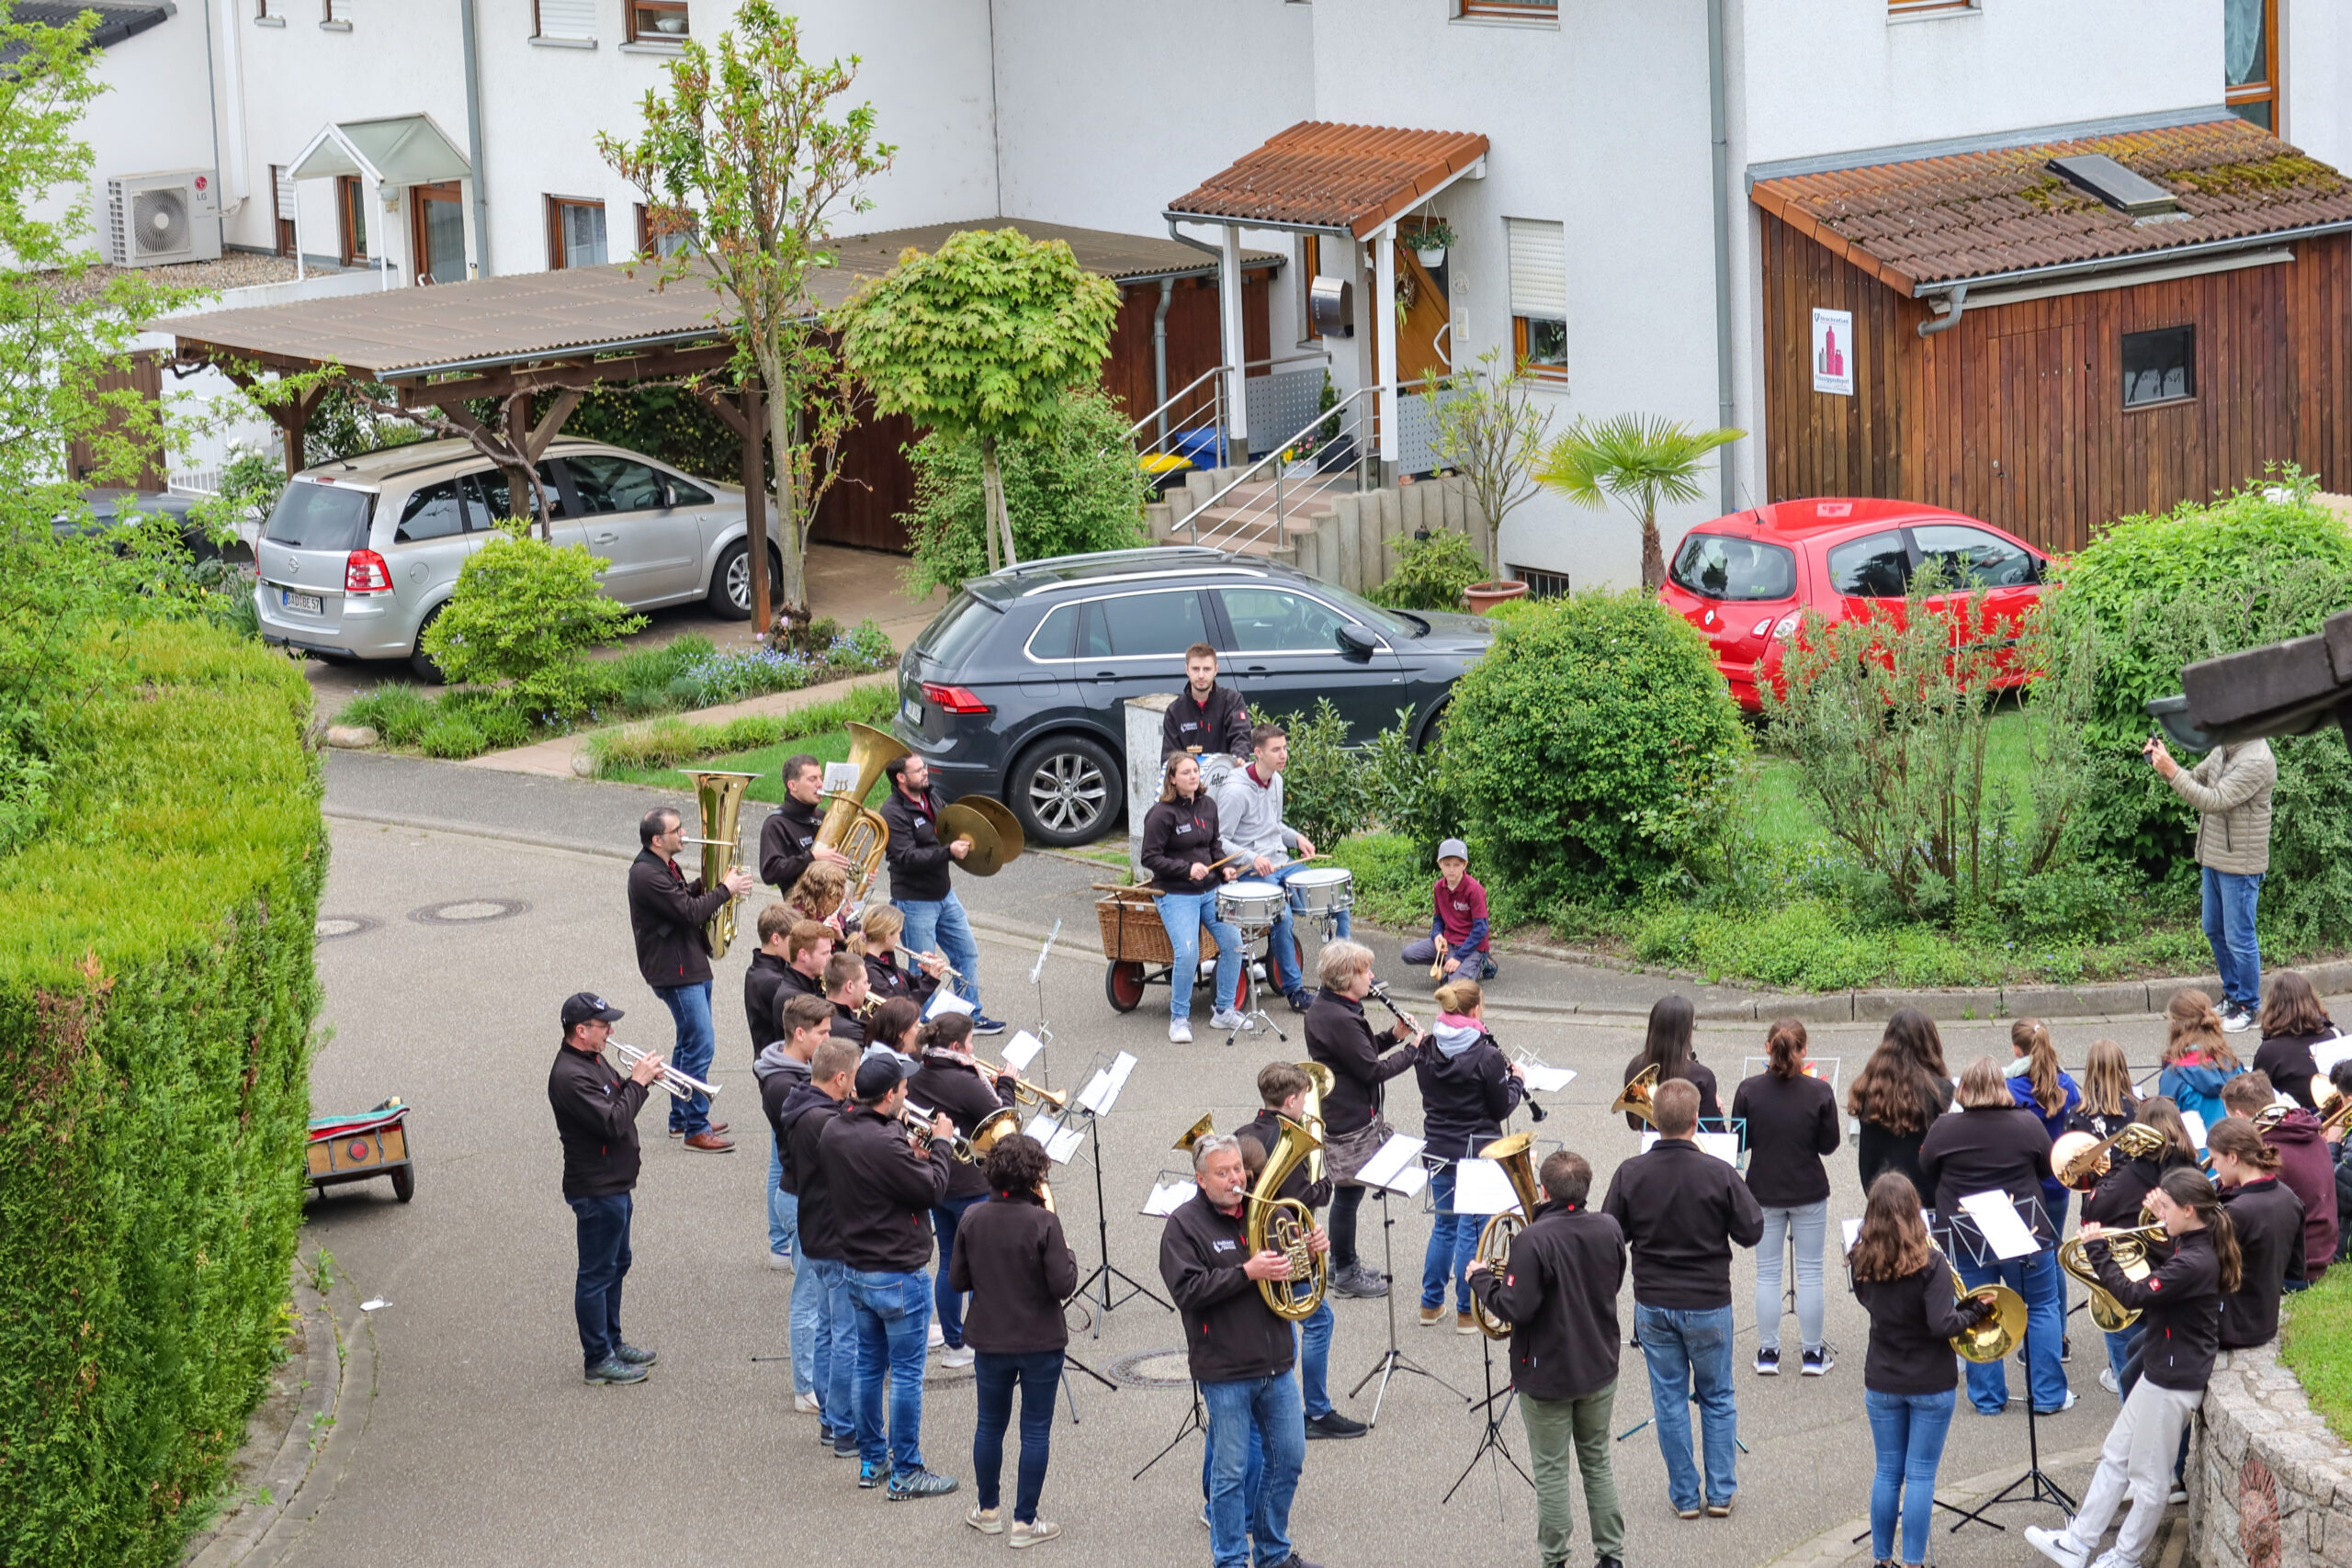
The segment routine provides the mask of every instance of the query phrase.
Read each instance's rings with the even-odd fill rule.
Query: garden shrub
[[[1401,547],[1398,569],[1368,595],[1374,603],[1399,609],[1460,612],[1464,606],[1464,593],[1470,585],[1486,580],[1487,574],[1478,547],[1464,534],[1449,529],[1418,533]]]
[[[1353,874],[1353,913],[1359,918],[1419,933],[1425,931],[1432,913],[1431,888],[1437,875],[1433,860],[1407,837],[1394,832],[1360,833],[1340,840],[1329,852],[1333,863]]]
[[[1456,683],[1447,721],[1450,778],[1460,795],[1469,836],[1487,850],[1497,882],[1510,883],[1515,897],[1537,908],[1574,897],[1610,902],[1677,878],[1720,832],[1747,749],[1746,731],[1705,642],[1689,623],[1638,592],[1588,592],[1554,600],[1505,623],[1499,641]]]
[[[356,695],[337,713],[334,723],[346,726],[363,726],[375,728],[382,743],[401,748],[415,745],[438,715],[435,699],[408,685],[396,685]]]
[[[1370,792],[1361,756],[1348,748],[1349,724],[1327,698],[1321,698],[1313,713],[1269,716],[1287,729],[1288,761],[1283,776],[1284,817],[1289,825],[1320,846],[1336,845],[1345,834],[1363,825],[1369,814]]]
[[[646,619],[604,595],[596,582],[605,565],[582,544],[551,547],[515,529],[497,533],[463,562],[453,595],[424,635],[424,650],[454,682],[509,682],[516,699],[529,710],[569,718],[618,694],[618,683],[609,669],[575,657],[590,647],[609,643],[643,627]]]
[[[319,761],[302,744],[311,697],[299,669],[200,620],[153,621],[85,649],[96,672],[45,716],[73,732],[59,749],[45,829],[0,863],[0,1562],[37,1568],[164,1564],[177,1560],[188,1511],[220,1486],[277,1351],[303,1193],[308,1047],[320,998],[312,966],[314,923],[326,860]]]
[[[1400,710],[1396,723],[1374,736],[1363,750],[1363,784],[1370,818],[1385,829],[1407,838],[1425,863],[1433,865],[1437,844],[1461,830],[1461,804],[1446,771],[1447,755],[1441,734],[1425,749],[1416,749],[1409,728],[1411,714]]]
[[[489,743],[481,728],[465,715],[445,713],[437,717],[418,740],[418,749],[427,757],[447,760],[463,760],[479,755],[489,749]]]

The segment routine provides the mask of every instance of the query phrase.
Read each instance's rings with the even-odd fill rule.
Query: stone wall
[[[2190,1556],[2202,1568],[2352,1568],[2352,1448],[2335,1435],[2311,1406],[2298,1380],[2278,1359],[2275,1345],[2221,1355],[2209,1387],[2188,1472]]]

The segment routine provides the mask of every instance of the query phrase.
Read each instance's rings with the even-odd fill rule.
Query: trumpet
[[[992,1079],[1012,1077],[1015,1100],[1020,1103],[1033,1105],[1050,1105],[1057,1112],[1067,1109],[1069,1091],[1056,1091],[1034,1085],[1022,1078],[1009,1067],[992,1065],[975,1056],[973,1065],[985,1076]]]
[[[687,1100],[698,1093],[707,1097],[716,1097],[721,1086],[704,1082],[686,1074],[665,1062],[656,1081],[675,1099]],[[618,1042],[611,1042],[611,1048],[621,1056],[624,1071],[633,1073],[637,1065],[652,1054]]]
[[[910,1101],[902,1105],[899,1115],[910,1134],[910,1141],[918,1148],[927,1152],[939,1136],[931,1122],[936,1112],[917,1106]],[[969,1142],[959,1135],[952,1135],[949,1145],[951,1156],[964,1163],[976,1163],[978,1156]]]

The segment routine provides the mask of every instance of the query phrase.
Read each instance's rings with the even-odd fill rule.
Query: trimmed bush
[[[277,656],[202,623],[147,623],[104,649],[104,680],[72,694],[45,831],[0,863],[0,1561],[33,1568],[163,1564],[178,1556],[186,1511],[220,1484],[277,1348],[303,1192],[308,1045],[320,998],[312,966],[315,914],[326,862],[318,759],[303,746],[311,697],[301,673]]]
[[[1464,533],[1442,529],[1416,535],[1401,547],[1398,569],[1368,596],[1375,603],[1402,610],[1462,611],[1466,588],[1487,578],[1485,563],[1478,548]]]
[[[501,530],[464,561],[453,596],[424,634],[424,651],[454,682],[510,682],[515,698],[529,710],[568,718],[618,696],[621,685],[608,664],[577,659],[577,653],[640,630],[646,619],[604,595],[596,582],[606,565],[580,544],[554,547],[516,531]]]
[[[1748,746],[1739,715],[1699,632],[1676,615],[1638,592],[1589,592],[1550,601],[1505,623],[1498,642],[1456,683],[1447,722],[1450,780],[1461,797],[1473,840],[1484,844],[1497,874],[1532,908],[1575,897],[1611,902],[1673,880],[1717,838]]]

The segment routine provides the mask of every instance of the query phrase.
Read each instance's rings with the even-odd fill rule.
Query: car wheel
[[[420,680],[434,685],[447,684],[447,674],[425,651],[424,635],[439,617],[447,606],[446,600],[443,604],[435,606],[420,624],[413,651],[408,661],[411,670]]]
[[[720,618],[738,621],[751,619],[753,608],[747,542],[740,540],[726,547],[714,569],[707,602],[711,612]],[[773,606],[775,585],[782,574],[782,560],[773,547],[769,551],[769,584]]]
[[[1031,838],[1043,844],[1064,848],[1093,842],[1116,821],[1123,805],[1120,767],[1103,746],[1083,736],[1069,735],[1043,740],[1024,752],[1008,775],[1008,803]]]
[[[1416,751],[1427,751],[1439,741],[1442,727],[1450,705],[1450,697],[1442,700],[1432,707],[1420,728],[1415,745]]]

